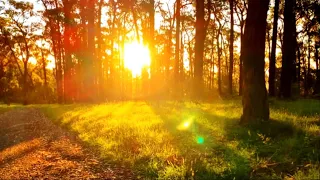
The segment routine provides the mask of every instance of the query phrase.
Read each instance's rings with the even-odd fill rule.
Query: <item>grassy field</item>
[[[161,102],[128,102],[110,103],[98,105],[45,105],[37,106],[51,119],[56,123],[76,133],[82,141],[99,152],[102,158],[109,162],[120,164],[131,167],[144,179],[235,179],[267,179],[271,178],[278,179],[288,178],[303,179],[320,179],[319,165],[320,157],[320,101],[312,100],[304,100],[285,102],[270,100],[271,112],[271,121],[261,125],[252,127],[243,127],[238,125],[242,109],[240,100],[229,100],[210,103],[174,102],[165,101]]]
[[[9,106],[5,104],[1,104],[0,102],[0,114],[4,113],[11,110],[16,109],[23,108],[23,106],[19,104],[13,104]]]

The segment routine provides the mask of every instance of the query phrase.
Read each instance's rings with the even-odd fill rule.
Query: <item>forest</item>
[[[0,0],[0,179],[56,178],[101,179],[320,179],[320,55],[320,0],[24,0]]]

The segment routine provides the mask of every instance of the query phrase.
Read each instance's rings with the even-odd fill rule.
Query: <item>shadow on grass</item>
[[[237,120],[235,119],[223,117],[204,111],[201,107],[197,108],[186,107],[184,103],[172,104],[167,103],[161,104],[149,103],[149,105],[154,111],[158,115],[163,119],[165,128],[171,133],[175,140],[175,145],[178,149],[180,154],[185,160],[186,172],[184,178],[188,179],[194,176],[195,179],[248,179],[250,167],[248,159],[240,153],[235,151],[232,147],[225,144],[225,140],[220,131],[214,128],[226,128],[235,124]],[[174,108],[179,109],[181,117],[176,117],[176,119],[172,119],[167,113]],[[176,128],[185,122],[184,121],[188,122],[191,116],[192,125],[186,130],[180,130]],[[212,125],[216,120],[217,126]],[[164,175],[165,178],[172,178],[172,177]],[[199,138],[203,139],[203,143],[199,140]],[[205,120],[213,120],[212,122]],[[180,121],[179,118],[183,118]]]
[[[203,144],[199,144],[189,147],[182,143],[176,144],[181,154],[188,159],[196,157],[197,162],[190,165],[189,169],[195,170],[195,177],[201,179],[244,179],[253,178],[257,179],[274,178],[280,179],[288,175],[292,175],[299,170],[303,169],[306,164],[310,163],[317,164],[320,160],[320,153],[318,150],[320,147],[320,138],[310,134],[301,127],[294,125],[293,123],[281,120],[273,120],[260,124],[243,127],[238,124],[239,119],[218,115],[213,112],[205,110],[199,106],[199,108],[188,108],[184,103],[172,104],[165,103],[160,105],[155,103],[148,103],[159,116],[164,120],[165,125],[177,142],[182,141],[187,141],[184,136],[201,135],[207,142]],[[191,130],[186,132],[177,130],[177,126],[182,122],[178,120],[174,120],[168,116],[169,110],[177,107],[181,112],[183,118],[183,112],[188,112],[191,116],[199,118],[193,122]],[[193,149],[192,148],[196,149],[200,155],[190,153]],[[217,170],[217,165],[221,167],[227,167]],[[187,176],[193,173],[186,173]]]
[[[147,102],[146,106],[151,108],[153,116],[148,118],[160,118],[162,123],[158,124],[154,127],[142,129],[149,132],[134,131],[135,126],[114,126],[120,129],[101,129],[109,119],[109,117],[103,117],[90,105],[86,105],[84,110],[81,105],[73,105],[55,106],[45,109],[47,115],[76,135],[87,132],[89,140],[80,140],[87,146],[99,154],[104,153],[107,160],[115,159],[113,155],[117,156],[117,163],[122,163],[119,158],[131,158],[134,168],[147,178],[174,179],[192,178],[199,179],[219,179],[278,178],[282,178],[287,174],[293,174],[297,168],[307,162],[319,162],[319,144],[320,140],[293,123],[282,119],[272,120],[263,124],[245,127],[238,125],[239,119],[236,115],[229,116],[228,112],[234,109],[240,109],[238,103],[226,102],[218,103],[213,106],[208,106],[199,103],[191,106],[183,102],[163,102]],[[120,103],[109,107],[111,113],[118,108],[125,115],[118,118],[132,118],[131,123],[152,123],[145,122],[143,114],[146,110],[141,110],[137,112],[131,112],[131,110],[143,109],[146,103],[129,103],[127,107],[123,107]],[[177,150],[177,154],[166,157],[162,157],[172,152],[163,153],[153,149],[167,145],[168,144]],[[155,141],[150,133],[159,133],[167,130],[170,136],[162,136],[170,139]],[[73,124],[79,121],[82,133],[72,129]],[[104,149],[103,145],[89,142],[96,142],[100,140],[113,147]],[[162,155],[147,153],[140,155],[139,148],[149,148],[142,151],[156,152]],[[114,144],[108,144],[111,140],[108,133],[112,133]],[[152,141],[163,143],[152,146]],[[82,117],[84,113],[90,113],[90,116]],[[179,130],[180,125],[187,127]],[[140,139],[146,135],[147,139]],[[221,110],[227,112],[220,114]],[[137,117],[134,113],[140,113]],[[68,117],[67,120],[61,117]],[[120,150],[115,152],[108,151]],[[147,133],[142,135],[138,133]]]

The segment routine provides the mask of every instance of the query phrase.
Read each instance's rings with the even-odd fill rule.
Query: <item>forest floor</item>
[[[313,100],[281,101],[270,99],[270,121],[259,125],[244,127],[239,125],[239,121],[242,111],[241,100],[219,100],[209,103],[198,103],[187,101],[119,102],[96,104],[49,105],[14,106],[10,109],[0,105],[0,167],[0,179],[45,177],[52,178],[78,178],[159,179],[320,179],[320,101]]]
[[[11,109],[2,107],[0,113],[0,179],[61,179],[89,179],[93,178],[114,179],[133,179],[133,175],[131,171],[122,167],[117,167],[103,162],[80,143],[75,136],[59,127],[49,120],[38,110],[31,108],[24,108],[20,107]]]

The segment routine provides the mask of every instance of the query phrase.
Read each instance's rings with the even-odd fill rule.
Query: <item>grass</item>
[[[15,109],[22,108],[22,105],[17,104],[13,104],[9,106],[5,104],[1,104],[0,102],[0,115],[11,110]]]
[[[238,124],[242,109],[240,100],[222,101],[212,103],[172,102],[167,101],[153,102],[124,102],[95,105],[76,104],[72,105],[47,105],[37,106],[50,118],[56,123],[69,129],[77,134],[84,142],[98,151],[103,159],[110,162],[129,166],[135,170],[139,176],[145,179],[248,179],[281,179],[285,178],[306,179],[320,179],[319,167],[320,153],[320,101],[312,100],[303,100],[288,102],[270,100],[271,112],[271,121],[258,126],[243,127]]]

